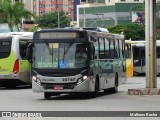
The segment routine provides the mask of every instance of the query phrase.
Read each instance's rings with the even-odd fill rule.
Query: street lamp
[[[59,10],[57,11],[58,15],[58,28],[60,28],[60,24],[59,17]]]

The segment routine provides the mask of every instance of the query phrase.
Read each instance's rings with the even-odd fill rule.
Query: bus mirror
[[[32,50],[33,44],[31,43],[29,43],[26,50],[26,57],[31,63],[32,57]]]
[[[27,48],[26,53],[26,57],[31,63],[31,49],[29,48]]]

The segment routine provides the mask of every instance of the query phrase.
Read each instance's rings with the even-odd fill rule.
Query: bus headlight
[[[41,83],[40,79],[35,76],[32,76],[32,80],[33,80],[38,84],[40,85]]]
[[[32,80],[36,81],[36,77],[34,76],[32,76]]]
[[[77,84],[80,84],[85,81],[88,77],[86,76],[84,76],[82,77],[77,80]]]
[[[86,80],[88,77],[87,76],[83,76],[83,80]]]

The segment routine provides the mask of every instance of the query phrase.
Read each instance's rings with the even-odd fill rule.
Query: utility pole
[[[156,0],[145,0],[145,16],[146,14],[145,20],[145,24],[147,28],[145,32],[146,34],[146,49],[145,47],[146,51],[146,88],[157,88],[157,82],[156,78],[157,72],[156,67],[157,69],[156,64]]]
[[[157,63],[156,54],[156,0],[145,0],[145,35],[146,45],[145,49],[146,59],[146,88],[142,89],[143,88],[137,89],[128,89],[128,94],[131,95],[160,95],[160,88],[157,88],[157,67],[156,61]]]
[[[86,23],[85,16],[85,6],[83,9],[83,27],[86,27],[85,21]]]
[[[57,11],[58,13],[58,28],[60,28],[60,23],[59,14],[59,10]]]

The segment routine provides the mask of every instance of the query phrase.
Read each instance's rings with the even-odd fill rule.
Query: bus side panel
[[[115,83],[114,85],[115,81],[114,83],[114,78],[115,74],[113,68],[114,70],[114,65],[113,61],[109,60],[101,60],[100,64],[101,72],[100,83],[100,87],[101,89],[105,89],[114,87]]]
[[[126,76],[128,77],[132,77],[133,75],[133,59],[126,59]]]
[[[30,70],[31,66],[28,60],[19,60],[19,70],[20,76],[19,74],[19,79],[27,83],[31,83],[30,76],[31,68]]]
[[[1,59],[0,60],[0,74],[2,74],[7,75],[12,74],[15,61],[16,61],[16,57],[13,51],[12,50],[9,56],[9,57]]]

